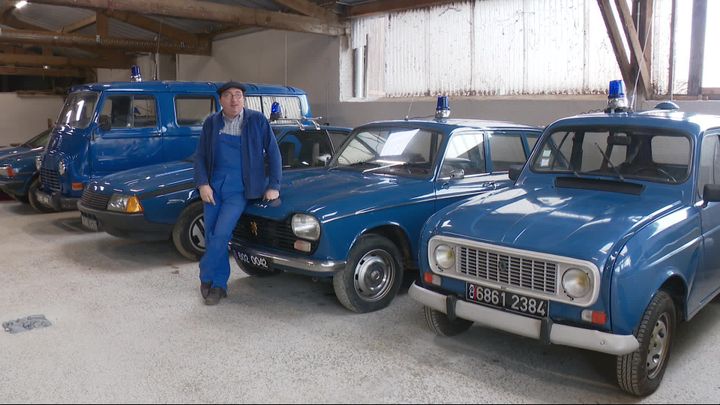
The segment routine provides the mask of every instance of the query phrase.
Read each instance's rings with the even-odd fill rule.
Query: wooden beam
[[[32,54],[0,54],[0,65],[40,66],[63,67],[78,67],[101,68],[128,68],[132,63],[131,58],[126,57],[104,58],[92,59],[76,58],[57,56],[51,56]]]
[[[71,33],[82,29],[96,23],[96,15],[91,15],[93,16],[88,17],[65,26],[61,28],[58,32],[65,33]]]
[[[107,37],[109,34],[109,24],[108,17],[100,12],[96,12],[96,35],[103,37]]]
[[[688,95],[694,96],[700,95],[702,84],[704,58],[705,38],[707,19],[707,0],[694,0],[693,5],[692,28],[691,36],[690,67],[688,81]]]
[[[640,43],[637,31],[634,24],[631,12],[627,4],[626,0],[615,0],[615,2],[630,50],[630,54],[632,69],[640,72],[640,79],[639,84],[646,99],[650,98],[652,85],[648,66],[645,59],[643,47]],[[633,79],[633,86],[634,88],[635,79]]]
[[[304,15],[317,18],[324,18],[337,20],[337,16],[333,14],[327,9],[307,0],[273,0],[273,2]]]
[[[322,19],[260,9],[222,4],[203,1],[181,2],[174,0],[125,0],[121,1],[111,0],[31,0],[35,3],[88,8],[99,10],[114,10],[134,12],[145,15],[154,15],[208,21],[212,21],[240,25],[247,25],[300,32],[307,32],[333,36],[344,35],[346,30],[345,26],[326,19]]]
[[[75,34],[60,34],[55,32],[41,31],[9,30],[1,30],[0,35],[0,43],[15,43],[72,47],[94,50],[101,49],[111,49],[142,52],[155,52],[177,54],[191,54],[210,55],[210,43],[201,43],[194,47],[172,41],[163,40],[157,41],[81,35]]]
[[[0,6],[0,23],[7,26],[18,29],[41,30],[45,30],[45,28],[39,27],[29,23],[27,23],[16,18],[13,14],[15,10],[14,4],[9,4],[11,3],[6,0],[1,8]]]
[[[0,75],[13,75],[34,76],[57,77],[84,77],[84,76],[79,69],[49,69],[25,67],[0,67]]]
[[[177,41],[183,43],[190,45],[199,43],[200,39],[194,34],[173,27],[156,20],[137,14],[123,11],[111,10],[107,10],[103,13],[111,18],[130,24],[148,31],[153,32]]]
[[[630,63],[627,57],[622,39],[622,35],[619,28],[610,4],[610,0],[597,0],[615,55],[628,92],[633,91],[634,81],[633,82]]]
[[[439,5],[456,2],[458,0],[376,0],[373,1],[349,7],[346,16],[351,18],[373,14],[392,12]]]

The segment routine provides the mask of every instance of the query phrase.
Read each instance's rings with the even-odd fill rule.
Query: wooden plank
[[[198,36],[189,32],[164,24],[160,21],[137,14],[123,11],[113,10],[107,10],[102,12],[109,17],[161,35],[177,41],[185,43],[189,45],[200,43]]]
[[[642,45],[640,43],[637,31],[635,28],[631,12],[627,4],[626,0],[614,0],[620,17],[621,22],[630,51],[631,64],[632,66],[631,70],[635,70],[640,72],[640,80],[638,83],[643,92],[645,99],[651,98],[651,81],[649,69],[645,59]],[[637,79],[633,78],[633,86]]]
[[[60,29],[59,32],[64,33],[71,33],[92,25],[96,23],[96,15],[91,16],[86,18],[65,26]]]
[[[96,12],[96,35],[103,37],[107,37],[109,33],[109,26],[108,17],[100,12]]]
[[[702,94],[705,95],[720,95],[720,88],[702,88]]]
[[[631,92],[634,85],[630,63],[627,58],[620,30],[615,19],[609,0],[597,0],[614,52],[628,92]]]
[[[319,18],[338,19],[329,10],[307,0],[273,0],[273,2],[280,5],[307,16]]]
[[[26,67],[0,67],[0,75],[13,75],[34,76],[57,77],[84,77],[85,75],[78,69],[50,69]]]
[[[451,3],[458,0],[377,0],[349,7],[346,17],[356,17],[389,12],[406,10],[425,7],[433,6]]]
[[[72,58],[68,57],[26,54],[0,54],[0,64],[9,65],[34,66],[74,67],[107,68],[128,68],[132,63],[131,58],[122,56],[113,58],[100,58],[96,59]]]
[[[707,0],[694,0],[693,5],[692,30],[691,35],[691,43],[688,85],[688,95],[699,95],[702,83],[704,56],[705,40],[707,13]]]
[[[88,8],[99,10],[116,10],[133,12],[144,15],[154,15],[226,23],[237,25],[247,25],[300,32],[314,33],[333,36],[345,35],[346,26],[326,19],[303,16],[254,8],[201,1],[151,0],[32,0],[35,3]]]

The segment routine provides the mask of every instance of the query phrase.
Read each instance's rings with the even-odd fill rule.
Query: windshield
[[[637,129],[614,128],[610,129],[584,129],[561,130],[543,138],[531,168],[536,172],[569,173],[576,175],[593,175],[611,177],[621,181],[628,179],[638,179],[666,183],[680,183],[688,178],[691,159],[691,142],[689,138],[679,134],[651,128]]]
[[[31,148],[45,147],[48,142],[51,130],[52,129],[47,129],[34,137],[27,141],[24,145]]]
[[[419,128],[395,127],[380,127],[363,129],[353,133],[350,140],[344,144],[343,148],[332,161],[331,166],[335,168],[347,168],[364,172],[387,173],[404,176],[423,177],[431,175],[442,139],[442,135]]]
[[[80,92],[70,94],[66,100],[62,110],[58,118],[58,125],[66,125],[75,128],[86,128],[90,123],[92,119],[98,97],[98,94],[93,92]]]

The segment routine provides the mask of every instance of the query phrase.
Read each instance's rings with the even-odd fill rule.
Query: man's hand
[[[200,196],[203,202],[210,204],[215,205],[214,194],[212,189],[209,185],[205,184],[207,185],[201,185],[199,188]]]
[[[267,201],[271,201],[276,200],[279,196],[279,191],[274,189],[267,189],[264,195],[264,200]]]

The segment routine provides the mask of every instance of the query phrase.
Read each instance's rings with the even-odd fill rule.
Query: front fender
[[[612,273],[610,309],[611,313],[612,331],[617,334],[629,334],[634,333],[651,299],[667,280],[674,277],[679,278],[685,285],[686,293],[692,287],[701,254],[702,235],[700,229],[700,218],[696,210],[686,207],[668,214],[645,226],[629,239],[620,251]],[[687,302],[687,293],[683,298],[683,304]]]

